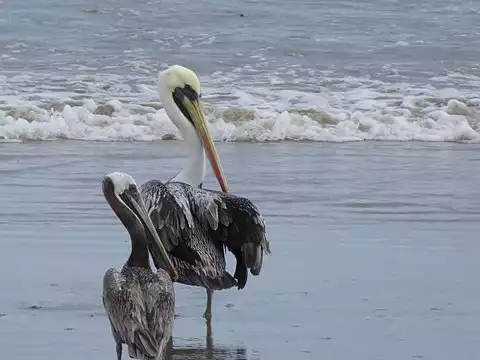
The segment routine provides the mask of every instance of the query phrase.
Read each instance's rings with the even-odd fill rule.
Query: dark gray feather
[[[244,288],[247,278],[247,268],[254,275],[258,275],[262,266],[263,252],[270,253],[269,244],[266,235],[265,222],[257,207],[248,199],[225,193],[193,187],[187,184],[178,182],[161,183],[160,181],[150,181],[140,186],[140,192],[161,240],[168,244],[167,249],[173,262],[180,274],[179,282],[186,284],[206,287],[215,290],[221,289],[213,284],[234,286],[231,281],[219,281],[230,276],[225,269],[224,247],[229,250],[244,266],[237,266],[235,278],[239,283],[235,284],[240,288]],[[153,245],[149,247],[157,267],[163,267],[158,251]],[[191,256],[184,256],[188,251],[192,251],[199,257],[193,260]],[[180,247],[184,250],[175,250]]]

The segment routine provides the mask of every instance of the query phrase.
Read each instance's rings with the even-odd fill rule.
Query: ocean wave
[[[242,68],[237,72],[215,72],[202,78],[205,109],[214,139],[218,141],[305,141],[334,142],[375,140],[380,141],[480,142],[480,95],[477,91],[480,77],[458,72],[429,78],[430,84],[416,85],[405,82],[387,82],[366,78],[342,77],[329,72],[320,73],[299,68],[285,68],[283,73],[250,74],[248,69]],[[32,74],[12,75],[4,74],[0,79],[0,141],[16,141],[68,139],[90,141],[149,141],[182,139],[180,133],[172,123],[159,102],[154,77],[121,76],[112,74],[79,75],[72,78],[57,74]]]
[[[297,141],[335,142],[372,140],[381,141],[429,141],[452,142],[480,142],[480,118],[476,111],[480,106],[480,99],[471,99],[465,102],[453,99],[447,100],[438,98],[418,97],[406,97],[394,107],[390,106],[382,106],[368,99],[358,100],[354,109],[330,108],[320,109],[312,108],[268,109],[251,106],[243,107],[207,106],[206,111],[213,137],[218,141],[250,141],[257,142],[290,140]],[[171,122],[161,105],[156,103],[145,103],[136,105],[118,100],[98,104],[93,99],[87,99],[39,106],[31,104],[7,108],[0,111],[0,141],[54,140],[65,139],[92,141],[147,141],[181,139],[180,133]]]

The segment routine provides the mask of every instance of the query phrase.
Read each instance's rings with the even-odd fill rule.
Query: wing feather
[[[231,250],[240,247],[246,243],[253,243],[262,247],[266,253],[270,253],[270,248],[266,233],[266,225],[264,219],[256,205],[246,198],[227,193],[196,188],[192,188],[189,194],[190,198],[189,202],[195,217],[206,218],[207,221],[200,221],[204,226],[209,225],[208,230],[215,240],[223,243]],[[228,232],[220,231],[227,228]]]
[[[168,341],[171,335],[173,326],[175,305],[175,294],[173,285],[169,275],[165,270],[159,269],[156,274],[152,274],[151,281],[146,282],[144,286],[145,300],[148,321],[150,325],[150,332],[154,335],[155,339],[160,339],[160,342],[157,341],[157,347],[159,351],[164,352]]]
[[[148,182],[141,186],[140,191],[161,239],[168,242],[167,250],[172,255],[195,266],[209,266],[201,260],[197,243],[195,246],[192,242],[198,234],[205,234],[206,240],[220,252],[224,263],[223,249],[227,249],[234,254],[237,260],[237,265],[234,278],[238,280],[238,288],[244,288],[247,278],[247,268],[254,275],[259,275],[263,260],[263,253],[270,253],[270,246],[267,238],[265,221],[256,205],[246,198],[227,193],[193,187],[185,183],[175,182],[163,183],[154,180]],[[155,249],[150,248],[155,260]],[[194,257],[190,252],[199,256]]]
[[[250,273],[255,276],[259,275],[263,264],[263,253],[270,254],[270,245],[266,233],[266,225],[264,219],[256,205],[246,198],[227,193],[211,190],[189,187],[185,193],[189,196],[190,211],[207,233],[210,239],[217,244],[225,246],[238,259],[234,277],[238,280],[238,287],[243,289],[247,280],[247,269],[250,269]],[[182,184],[186,187],[189,185]]]
[[[194,224],[193,216],[190,211],[187,200],[178,189],[168,187],[159,181],[153,180],[142,185],[140,191],[145,204],[153,221],[157,228],[157,230],[162,237],[162,241],[168,241],[165,245],[168,252],[179,244],[179,240],[184,236],[189,236],[193,228]]]
[[[155,342],[149,333],[149,328],[146,317],[146,310],[141,290],[139,286],[135,286],[131,283],[127,286],[127,281],[123,275],[114,269],[109,269],[105,275],[103,283],[108,285],[104,289],[103,298],[105,309],[111,325],[115,340],[126,344],[130,347],[137,348],[144,354],[153,357],[156,355]]]
[[[154,359],[159,351],[163,351],[171,335],[174,313],[174,289],[168,274],[162,270],[161,276],[152,273],[145,269],[137,269],[130,273],[132,280],[127,283],[127,279],[115,269],[109,269],[104,278],[104,285],[103,300],[105,309],[110,322],[115,341],[127,344],[130,353],[136,356],[143,355]]]
[[[189,206],[188,200],[184,195],[181,188],[177,187],[171,187],[156,180],[152,180],[147,182],[140,187],[140,192],[151,219],[162,242],[168,252],[180,260],[194,266],[202,262],[199,256],[190,245],[189,240],[192,236],[194,228],[194,218]],[[149,247],[154,262],[157,269],[161,268],[159,251],[150,240]]]

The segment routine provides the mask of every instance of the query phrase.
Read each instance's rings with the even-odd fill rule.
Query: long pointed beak
[[[185,97],[183,102],[185,107],[189,114],[199,134],[216,178],[223,192],[228,192],[227,182],[225,177],[218,153],[209,130],[204,116],[203,107],[199,99],[191,100]]]
[[[163,258],[164,262],[168,266],[170,276],[171,276],[173,281],[177,281],[179,277],[178,273],[169,257],[167,252],[157,233],[153,224],[145,209],[145,207],[140,197],[138,200],[127,191],[123,192],[129,199],[132,205],[137,212],[138,216],[140,216],[143,223],[145,224],[153,239],[155,244],[160,251],[160,253]]]

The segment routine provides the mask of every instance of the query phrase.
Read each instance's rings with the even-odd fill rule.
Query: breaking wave
[[[453,88],[417,88],[401,84],[362,84],[354,83],[350,86],[330,91],[324,88],[319,91],[309,91],[285,89],[286,85],[273,82],[269,85],[278,87],[273,93],[270,88],[233,89],[228,92],[215,93],[213,89],[207,89],[206,112],[214,139],[220,141],[313,141],[334,142],[371,140],[384,141],[413,141],[480,142],[480,96],[472,92],[462,92]],[[128,86],[116,84],[117,93],[113,100],[93,94],[82,97],[67,95],[62,99],[52,99],[52,95],[22,98],[9,96],[0,101],[0,141],[54,140],[65,139],[92,141],[147,141],[181,139],[179,132],[171,122],[160,104],[155,102],[156,94],[154,86],[142,86],[143,92],[130,97]]]

